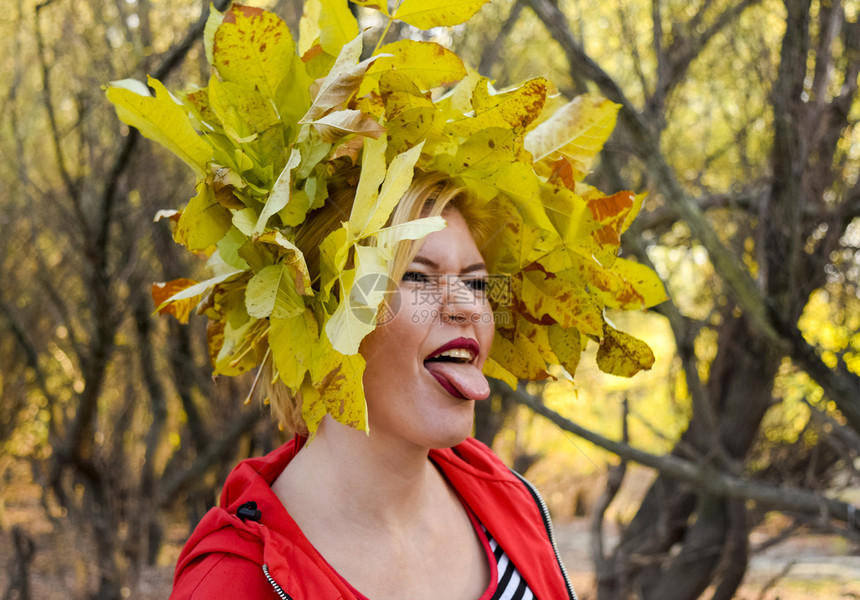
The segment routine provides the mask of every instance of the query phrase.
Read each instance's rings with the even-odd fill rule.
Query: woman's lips
[[[442,353],[447,351],[461,348],[470,351],[473,356],[478,356],[480,352],[480,347],[477,341],[473,339],[462,337],[451,340],[444,344],[429,354],[425,360],[427,360]]]

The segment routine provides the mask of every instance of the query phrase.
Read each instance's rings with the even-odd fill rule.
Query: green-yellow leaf
[[[312,291],[310,277],[304,255],[298,247],[284,236],[280,231],[270,231],[265,233],[258,238],[259,242],[276,245],[284,252],[280,260],[287,266],[294,277],[294,285],[297,294],[304,295],[311,295]]]
[[[193,168],[199,178],[205,177],[207,172],[206,166],[212,155],[212,149],[192,127],[188,109],[175,99],[165,87],[157,80],[151,78],[147,81],[155,91],[155,97],[150,96],[146,87],[142,83],[131,80],[118,81],[108,84],[106,92],[108,100],[112,102],[121,121],[136,128],[146,137],[164,146]]]
[[[399,154],[394,158],[389,166],[376,203],[369,212],[368,217],[362,230],[366,232],[378,231],[387,221],[394,208],[409,188],[414,175],[414,168],[421,154],[423,147],[423,142],[407,151]]]
[[[384,297],[385,288],[382,284],[387,279],[387,266],[378,248],[363,246],[356,246],[356,268],[345,273],[341,280],[341,301],[334,313],[325,326],[327,336],[335,350],[344,355],[352,355],[357,353],[361,340],[375,328],[378,308]]]
[[[256,236],[261,234],[265,228],[271,216],[280,211],[286,206],[290,200],[292,185],[291,171],[301,163],[301,155],[299,151],[293,148],[287,163],[273,186],[268,198],[252,231],[252,235]]]
[[[298,391],[304,379],[306,373],[311,370],[313,363],[313,353],[314,345],[318,343],[319,328],[311,309],[306,309],[300,314],[287,318],[271,318],[268,337],[274,363],[278,374],[283,382],[294,392]]]
[[[274,317],[279,318],[287,318],[300,314],[304,309],[304,303],[300,295],[296,292],[295,277],[289,265],[283,264],[269,265],[254,275],[248,283],[246,291],[245,302],[247,311],[250,316],[258,318]]]
[[[232,216],[229,210],[223,207],[215,198],[212,188],[208,185],[198,184],[198,194],[190,200],[182,212],[174,232],[175,241],[185,246],[192,252],[208,252],[229,230],[232,225]]]
[[[392,18],[403,21],[420,29],[428,29],[440,26],[454,26],[463,23],[471,18],[488,0],[403,0],[397,8]]]
[[[254,139],[258,133],[262,132],[278,122],[279,117],[275,111],[271,101],[254,88],[250,88],[227,81],[221,81],[214,75],[210,80],[208,88],[209,92],[209,106],[220,122],[224,130],[236,143]]]

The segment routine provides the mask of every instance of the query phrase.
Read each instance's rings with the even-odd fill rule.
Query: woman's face
[[[442,213],[448,226],[425,237],[399,284],[399,308],[393,318],[378,326],[362,343],[361,352],[367,363],[363,381],[368,405],[368,414],[371,436],[392,436],[424,448],[450,447],[462,441],[471,433],[475,400],[485,399],[489,394],[488,382],[481,372],[494,336],[493,315],[485,295],[488,277],[486,266],[464,219],[458,211],[449,209]]]

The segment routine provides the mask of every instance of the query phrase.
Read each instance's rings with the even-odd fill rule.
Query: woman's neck
[[[428,458],[428,449],[411,446],[405,447],[401,440],[389,440],[378,433],[369,435],[339,424],[327,416],[321,424],[314,440],[300,451],[273,485],[273,489],[291,513],[300,518],[304,506],[314,507],[316,514],[325,514],[334,521],[355,523],[360,526],[398,530],[409,524],[442,493],[447,492],[443,479]]]

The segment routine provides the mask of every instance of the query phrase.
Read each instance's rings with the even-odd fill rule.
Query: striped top
[[[498,575],[494,593],[488,598],[492,600],[533,600],[534,596],[524,579],[520,575],[516,567],[510,560],[502,548],[482,525],[482,529],[488,540],[493,559],[497,566]],[[494,588],[491,581],[490,589]]]

